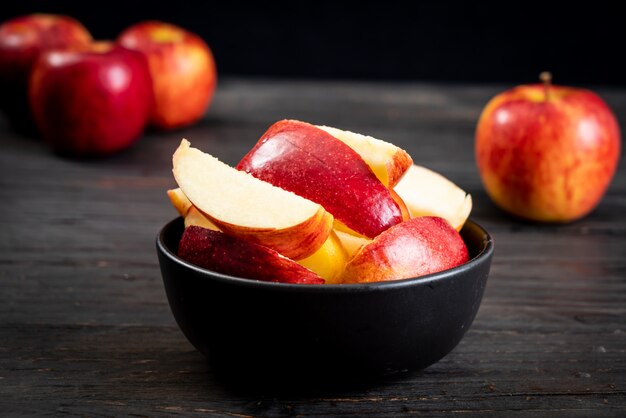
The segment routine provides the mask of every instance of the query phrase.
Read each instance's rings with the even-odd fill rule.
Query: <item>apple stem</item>
[[[550,98],[550,90],[552,78],[552,74],[548,71],[544,71],[540,73],[539,78],[543,83],[544,84],[545,96],[545,101],[548,101]]]

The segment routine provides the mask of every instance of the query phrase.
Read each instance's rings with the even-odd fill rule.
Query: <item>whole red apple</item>
[[[141,51],[148,59],[154,86],[155,108],[151,123],[156,127],[162,129],[175,129],[195,123],[203,116],[211,102],[217,82],[217,70],[211,50],[201,37],[177,26],[157,21],[146,21],[129,27],[119,35],[118,42],[125,47]]]
[[[110,42],[95,42],[85,47],[45,52],[36,63],[31,76],[29,93],[32,110],[36,123],[44,138],[57,152],[77,156],[97,156],[109,154],[125,149],[139,138],[148,122],[153,106],[151,80],[145,57],[141,54]]]
[[[74,47],[87,45],[92,39],[89,33],[82,24],[69,16],[48,14],[32,14],[11,19],[0,25],[0,92],[0,108],[8,117],[11,122],[19,127],[32,123],[28,101],[28,81],[32,67],[43,51],[54,48]]]
[[[551,85],[548,74],[541,74],[545,84],[522,85],[495,96],[485,107],[477,125],[475,151],[478,168],[484,185],[489,195],[496,204],[513,215],[535,221],[552,222],[568,222],[583,217],[595,208],[603,196],[615,172],[620,154],[621,141],[619,126],[611,110],[599,96],[589,90]]]

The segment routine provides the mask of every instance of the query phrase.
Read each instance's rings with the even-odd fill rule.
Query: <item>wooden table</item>
[[[348,415],[394,416],[403,414],[501,416],[626,416],[626,171],[623,162],[602,204],[588,217],[571,225],[553,226],[521,223],[506,216],[491,203],[480,184],[473,153],[473,134],[479,112],[490,97],[508,86],[490,86],[241,80],[222,80],[212,108],[202,123],[183,131],[147,134],[127,153],[101,160],[78,161],[54,156],[40,140],[17,134],[0,118],[0,391],[0,415],[171,416],[217,415],[221,416]],[[164,192],[175,184],[171,174],[171,155],[181,137],[234,165],[272,122],[287,117],[353,130],[392,141],[408,150],[416,162],[441,172],[474,195],[473,218],[488,229],[495,238],[496,252],[484,300],[473,326],[452,353],[426,370],[359,389],[283,393],[241,390],[221,384],[203,358],[178,330],[166,300],[155,253],[155,236],[162,225],[175,216]],[[626,127],[626,91],[597,88],[598,93],[614,108],[622,127]]]

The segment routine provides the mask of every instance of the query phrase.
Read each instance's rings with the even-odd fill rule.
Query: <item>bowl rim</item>
[[[172,261],[209,279],[242,286],[296,292],[315,293],[322,292],[326,293],[361,292],[379,291],[403,288],[417,285],[430,284],[445,280],[462,272],[469,270],[491,258],[494,250],[494,243],[493,238],[486,229],[470,218],[466,220],[466,225],[470,224],[479,229],[484,236],[483,247],[475,256],[465,263],[450,269],[417,277],[396,280],[364,283],[336,284],[302,284],[274,282],[245,278],[224,274],[197,266],[179,257],[169,249],[165,242],[165,232],[177,222],[182,222],[182,217],[177,217],[165,224],[158,233],[156,239],[157,251]]]

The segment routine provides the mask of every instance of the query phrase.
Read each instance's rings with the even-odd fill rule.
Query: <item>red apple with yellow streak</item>
[[[229,166],[210,155],[190,146],[189,141],[183,140],[173,155],[173,174],[183,194],[200,213],[207,218],[220,230],[234,237],[270,248],[287,257],[298,260],[311,256],[326,242],[332,230],[333,217],[320,205]],[[176,202],[182,199],[175,197],[173,206],[184,209],[185,205]]]
[[[78,21],[68,16],[51,14],[32,14],[13,18],[0,25],[0,92],[0,108],[8,117],[11,122],[18,127],[23,128],[33,124],[28,101],[28,82],[31,71],[36,61],[43,52],[50,49],[84,46],[92,42],[92,37],[85,27]]]
[[[236,168],[251,174],[260,179],[320,204],[347,227],[369,238],[373,238],[388,228],[403,221],[406,217],[406,209],[401,199],[395,200],[391,192],[380,180],[359,154],[347,144],[336,138],[325,130],[305,122],[294,120],[282,120],[272,125],[262,136],[257,143],[242,159]]]
[[[343,283],[361,283],[396,280],[417,277],[456,267],[468,261],[469,257],[468,249],[459,233],[444,218],[429,216],[423,216],[414,218],[391,227],[382,233],[369,243],[363,246],[347,264],[342,276]]]
[[[153,83],[155,99],[155,108],[151,123],[157,128],[166,130],[180,128],[197,122],[204,114],[211,102],[217,82],[217,71],[214,58],[209,47],[201,37],[178,26],[158,21],[147,21],[133,25],[122,32],[118,38],[119,43],[128,48],[138,50],[145,54],[149,62]]]
[[[475,151],[478,168],[484,185],[489,195],[496,204],[513,215],[534,221],[553,222],[569,222],[583,217],[596,207],[605,193],[615,172],[619,160],[621,144],[620,130],[616,119],[608,105],[597,95],[589,90],[552,85],[549,73],[541,73],[544,83],[519,86],[495,96],[486,106],[478,122],[475,141]]]

